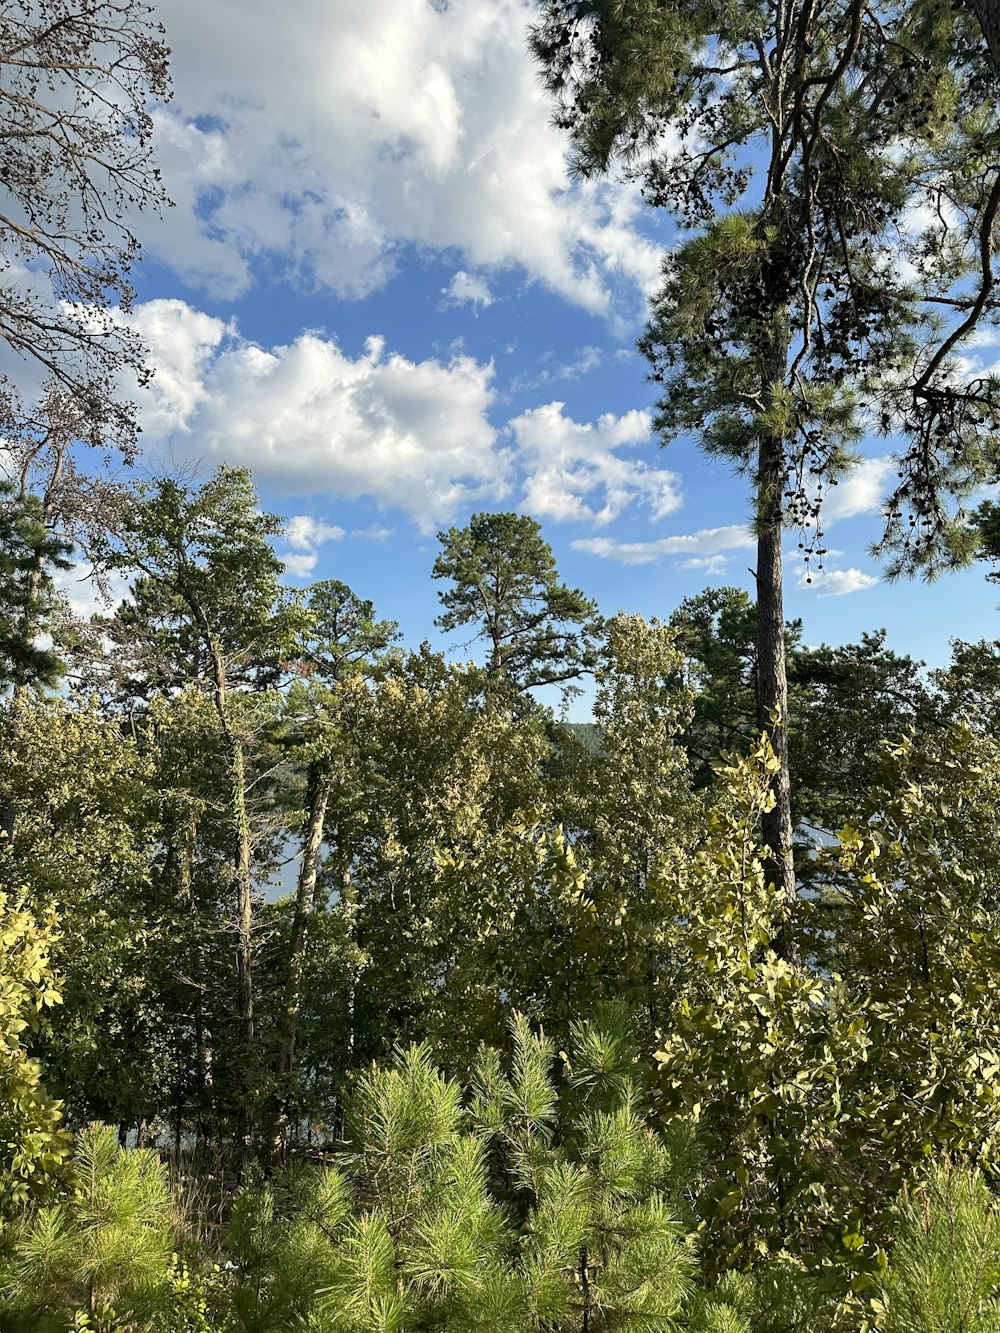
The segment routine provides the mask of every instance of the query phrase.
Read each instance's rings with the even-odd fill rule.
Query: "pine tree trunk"
[[[777,887],[784,905],[782,924],[773,945],[781,957],[793,962],[797,952],[792,932],[792,919],[797,896],[792,851],[792,830],[788,752],[788,697],[783,600],[782,543],[782,493],[785,477],[782,441],[766,436],[760,444],[757,486],[757,558],[756,581],[757,615],[757,717],[759,729],[768,736],[779,765],[772,782],[775,805],[762,819],[762,835],[771,853],[764,865],[767,878]]]

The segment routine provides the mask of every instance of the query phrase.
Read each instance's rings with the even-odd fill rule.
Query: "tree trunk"
[[[757,484],[757,558],[756,581],[757,615],[757,717],[759,729],[768,736],[779,765],[772,782],[775,805],[762,819],[762,836],[771,852],[765,863],[765,874],[780,892],[782,903],[782,923],[774,942],[777,953],[788,961],[797,960],[792,917],[797,896],[792,851],[792,830],[788,752],[788,696],[783,605],[782,544],[782,494],[785,478],[783,450],[780,440],[767,436],[761,440]]]
[[[248,1062],[254,1039],[254,1017],[252,971],[252,939],[253,917],[250,826],[246,805],[245,759],[242,742],[234,738],[230,757],[232,784],[232,812],[236,842],[234,867],[237,904],[237,960],[240,1042],[244,1059]]]
[[[228,712],[226,664],[215,637],[201,608],[192,600],[191,605],[196,619],[201,626],[210,652],[214,685],[214,702],[222,733],[229,749],[230,776],[232,785],[230,804],[234,838],[234,881],[237,911],[236,932],[237,993],[239,1020],[239,1055],[242,1062],[239,1115],[242,1153],[247,1156],[252,1145],[254,1116],[251,1101],[254,1031],[252,957],[253,906],[251,864],[251,833],[247,802],[247,788],[243,740],[232,729]]]
[[[207,1120],[209,1091],[212,1085],[212,1066],[213,1058],[211,1036],[206,1026],[204,998],[206,973],[200,932],[195,929],[191,934],[188,955],[188,970],[193,986],[193,1015],[195,1047],[195,1110],[196,1154],[201,1158],[207,1145]],[[197,856],[198,826],[197,815],[192,807],[182,829],[178,882],[178,899],[197,925],[197,910],[194,892],[194,868]]]
[[[274,1109],[267,1135],[266,1152],[272,1165],[279,1154],[281,1137],[287,1117],[287,1104],[293,1068],[301,986],[310,923],[315,909],[316,889],[330,786],[328,769],[317,763],[310,774],[310,800],[306,839],[296,889],[296,896],[282,1006],[279,1018],[278,1037],[274,1071],[275,1077]]]

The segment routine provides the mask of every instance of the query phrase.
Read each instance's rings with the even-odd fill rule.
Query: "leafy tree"
[[[510,956],[521,954],[517,974],[536,989],[531,1005],[525,988],[514,1003],[536,1014],[549,1031],[560,1036],[573,1016],[592,1011],[604,994],[613,993],[622,998],[652,1039],[660,1020],[660,1007],[672,1004],[670,949],[663,928],[663,907],[656,890],[656,866],[664,846],[684,845],[701,824],[698,802],[691,797],[688,759],[682,744],[693,706],[693,694],[681,681],[683,662],[675,630],[622,612],[605,621],[603,646],[595,672],[594,746],[580,747],[565,776],[546,774],[546,793],[565,836],[549,841],[547,852],[556,864],[574,859],[586,890],[564,899],[540,878],[531,882],[530,913],[517,912]]]
[[[123,364],[146,378],[140,341],[114,313],[129,309],[133,294],[128,274],[139,247],[127,215],[138,207],[158,209],[168,202],[151,155],[152,105],[169,97],[168,51],[150,7],[140,0],[123,0],[113,5],[81,6],[70,0],[48,0],[42,7],[29,0],[11,0],[0,18],[0,235],[8,264],[0,290],[0,336],[14,352],[39,364],[76,405],[79,431],[97,448],[115,436],[128,445],[135,433],[134,406],[119,402],[116,388]],[[22,413],[6,378],[0,416],[18,418]]]
[[[1000,994],[997,987],[998,890],[993,816],[1000,782],[1000,757],[996,741],[959,727],[906,737],[884,751],[877,786],[853,826],[843,830],[837,859],[841,873],[832,879],[839,920],[827,962],[843,976],[857,1004],[863,1006],[870,1045],[866,1071],[859,1068],[844,1090],[857,1107],[859,1137],[851,1151],[865,1177],[880,1189],[901,1187],[907,1171],[946,1152],[976,1163],[991,1163],[1000,1124],[992,1091],[1000,1064]]]
[[[70,1136],[62,1127],[62,1104],[48,1095],[41,1082],[41,1065],[29,1052],[29,1044],[48,1023],[48,1010],[60,1003],[59,978],[51,963],[51,951],[58,934],[57,918],[52,911],[37,916],[5,891],[0,891],[0,1130],[0,1230],[22,1206],[46,1195],[60,1181],[70,1146]],[[5,862],[10,853],[0,852]]]
[[[254,695],[279,681],[284,663],[295,654],[307,617],[279,581],[283,567],[270,542],[281,526],[276,516],[260,512],[248,470],[223,467],[198,490],[168,478],[145,486],[128,515],[117,548],[106,551],[104,565],[135,572],[133,591],[116,616],[116,636],[137,638],[143,655],[142,666],[149,687],[162,690],[195,683],[212,701],[228,767],[226,805],[230,823],[231,851],[230,879],[236,906],[237,1001],[242,1045],[248,1066],[255,1043],[253,964],[253,886],[254,832],[251,815],[248,752],[261,727],[273,722],[274,707]],[[250,1115],[248,1090],[244,1096],[244,1118]]]
[[[488,646],[487,673],[519,690],[574,680],[593,667],[592,629],[596,605],[581,592],[559,582],[552,550],[542,538],[539,523],[524,515],[482,513],[473,515],[467,528],[438,533],[443,548],[434,564],[433,578],[450,580],[451,586],[438,594],[445,610],[435,623],[448,631],[471,625]]]
[[[61,977],[61,1021],[39,1041],[52,1084],[66,1101],[74,1118],[101,1118],[135,1124],[159,1111],[166,1060],[165,1039],[170,1016],[162,1011],[158,957],[166,934],[150,884],[150,864],[158,833],[153,795],[154,765],[133,738],[123,736],[117,724],[85,706],[27,700],[0,733],[0,801],[19,803],[21,814],[0,870],[8,891],[21,892],[41,919],[57,912],[63,928],[50,950]]]
[[[510,916],[512,885],[524,868],[515,851],[515,869],[506,863],[512,844],[535,864],[535,853],[515,830],[532,821],[541,800],[541,763],[546,747],[544,735],[531,719],[521,719],[485,685],[481,670],[448,666],[438,655],[423,650],[383,666],[369,691],[360,681],[344,694],[344,706],[353,712],[349,733],[359,738],[348,799],[355,807],[342,829],[348,840],[333,865],[342,876],[346,863],[350,881],[337,884],[344,910],[353,916],[352,937],[368,962],[358,980],[354,1009],[357,1059],[382,1058],[400,1038],[431,1038],[449,1061],[468,1058],[482,1039],[502,1041],[509,1010],[503,992],[504,951],[491,923]]]
[[[998,765],[995,741],[957,729],[906,740],[885,752],[879,782],[829,858],[829,889],[839,906],[819,960],[791,963],[771,948],[780,899],[765,875],[759,841],[759,813],[771,797],[762,767],[776,762],[764,743],[751,765],[741,760],[726,776],[730,799],[715,805],[696,855],[669,848],[658,871],[671,945],[677,998],[666,1015],[660,1039],[661,1104],[665,1118],[697,1116],[707,1166],[696,1205],[706,1224],[703,1260],[711,1272],[754,1263],[755,1257],[787,1251],[841,1295],[859,1321],[861,1293],[874,1294],[891,1239],[890,1203],[911,1172],[946,1153],[989,1165],[1000,1126],[994,1093],[999,1053],[996,860],[991,845]]]
[[[667,209],[680,227],[641,347],[662,390],[657,427],[665,441],[687,431],[752,479],[758,625],[757,725],[769,735],[779,762],[772,778],[775,804],[763,817],[770,869],[790,908],[795,895],[787,740],[788,707],[782,586],[782,530],[788,521],[813,529],[812,554],[823,557],[820,512],[823,489],[849,470],[858,438],[872,424],[898,442],[898,485],[888,501],[881,550],[893,557],[893,571],[934,570],[971,554],[970,540],[951,510],[992,475],[1000,402],[992,374],[965,374],[958,351],[980,321],[997,318],[991,239],[1000,203],[1000,172],[994,164],[998,142],[996,88],[989,56],[970,11],[906,2],[870,15],[860,0],[710,9],[630,0],[548,0],[533,33],[533,47],[557,104],[556,119],[573,137],[576,170],[595,177],[618,163],[642,185],[648,202]],[[927,202],[945,222],[913,227],[913,212]]]

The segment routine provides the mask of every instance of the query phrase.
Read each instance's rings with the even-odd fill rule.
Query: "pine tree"
[[[997,1333],[1000,1328],[1000,1206],[977,1172],[945,1163],[934,1166],[924,1181],[903,1191],[897,1209],[898,1222],[889,1268],[881,1284],[881,1328],[886,1333]]]
[[[434,565],[433,578],[451,580],[451,586],[439,594],[445,610],[435,623],[448,631],[471,625],[488,646],[487,672],[521,692],[535,686],[573,681],[593,666],[592,634],[596,605],[580,591],[559,582],[554,557],[535,519],[513,513],[473,515],[467,528],[438,533],[443,548]]]
[[[8,1259],[3,1268],[0,1307],[10,1329],[37,1329],[45,1316],[76,1311],[78,1325],[99,1333],[109,1333],[124,1326],[141,1327],[162,1303],[171,1254],[170,1199],[165,1166],[148,1150],[124,1151],[110,1127],[93,1125],[77,1138],[72,1168],[73,1191],[68,1198],[41,1206],[23,1218],[13,1231]]]

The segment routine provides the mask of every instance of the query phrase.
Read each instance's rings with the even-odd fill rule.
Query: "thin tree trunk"
[[[306,838],[298,877],[283,1001],[279,1018],[278,1039],[275,1063],[275,1107],[267,1138],[267,1156],[272,1163],[276,1160],[287,1115],[287,1104],[294,1061],[302,977],[308,940],[309,927],[315,910],[316,890],[330,786],[328,770],[317,763],[310,775],[310,804]]]
[[[188,956],[188,969],[193,985],[193,1014],[195,1045],[195,1111],[196,1155],[203,1155],[207,1144],[207,1114],[208,1092],[212,1084],[212,1055],[211,1037],[206,1025],[204,1008],[205,970],[200,932],[196,930],[191,935]],[[193,920],[197,917],[194,894],[194,867],[197,854],[198,822],[197,815],[192,807],[183,828],[178,881],[178,898]]]
[[[233,738],[230,761],[232,784],[232,811],[236,843],[234,868],[237,903],[237,960],[240,1045],[244,1060],[248,1066],[254,1041],[254,1016],[252,962],[253,907],[252,894],[250,825],[246,805],[246,786],[245,759],[242,742]],[[250,1107],[245,1106],[247,1117],[251,1120]]]
[[[765,873],[781,894],[784,918],[773,945],[781,957],[794,962],[796,955],[792,918],[797,895],[792,854],[792,830],[788,749],[788,697],[783,602],[782,545],[782,494],[785,478],[784,460],[781,441],[770,436],[761,440],[757,484],[757,558],[756,581],[757,611],[757,718],[759,728],[768,736],[779,765],[772,781],[774,807],[762,820],[762,836],[771,852],[765,864]]]
[[[251,862],[251,833],[247,802],[247,788],[244,746],[242,740],[231,728],[227,702],[227,682],[225,662],[201,608],[192,601],[192,608],[204,631],[211,656],[214,684],[214,702],[223,736],[229,748],[229,764],[232,787],[230,805],[235,843],[234,852],[234,876],[237,912],[236,931],[237,994],[239,1018],[239,1052],[243,1067],[240,1093],[241,1149],[247,1155],[252,1144],[254,1115],[250,1100],[255,1035],[252,963],[253,908]]]

